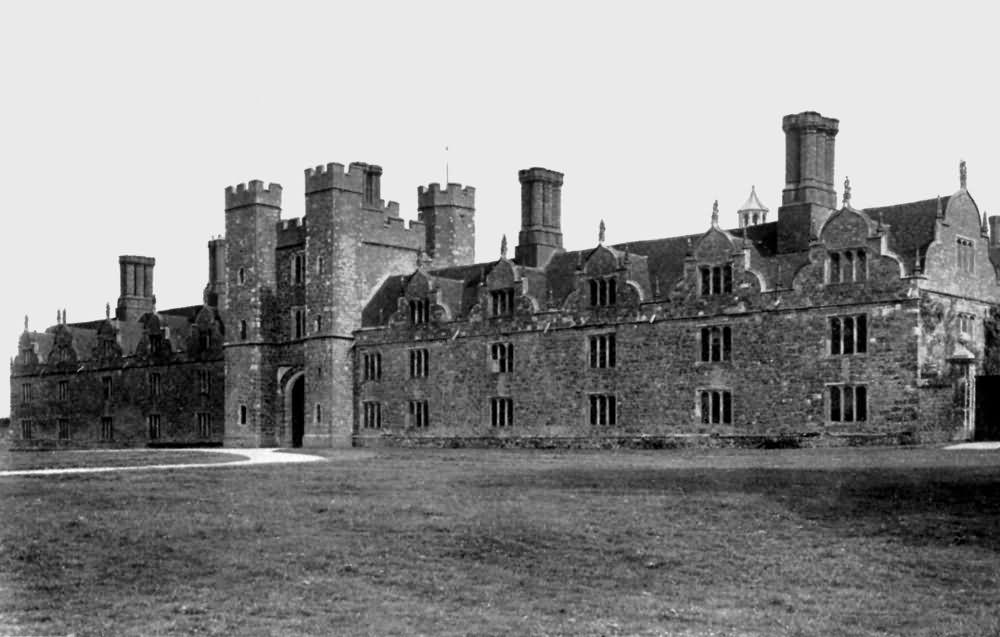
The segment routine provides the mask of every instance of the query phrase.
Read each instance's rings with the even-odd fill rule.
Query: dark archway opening
[[[303,439],[305,416],[304,376],[300,376],[292,383],[291,396],[291,441],[292,447],[301,447]]]

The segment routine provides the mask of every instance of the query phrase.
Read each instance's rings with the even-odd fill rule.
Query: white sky
[[[989,3],[857,3],[455,2],[232,2],[89,2],[13,2],[5,5],[0,22],[0,161],[5,217],[0,263],[0,355],[14,356],[25,313],[36,330],[54,323],[57,308],[66,308],[69,322],[97,319],[118,299],[118,255],[137,254],[156,257],[155,289],[159,309],[199,303],[207,275],[207,240],[224,231],[223,188],[255,178],[282,183],[285,195],[283,219],[303,215],[303,169],[320,163],[362,161],[383,165],[382,196],[400,202],[404,217],[416,218],[416,186],[444,180],[445,146],[450,146],[450,180],[477,187],[477,261],[497,259],[502,232],[515,246],[519,222],[518,169],[538,165],[564,172],[563,233],[569,250],[595,245],[601,217],[610,243],[697,232],[707,229],[713,200],[718,199],[724,225],[736,226],[736,211],[753,185],[775,216],[785,175],[781,116],[808,109],[841,119],[835,179],[850,175],[856,208],[948,195],[958,188],[958,160],[968,160],[969,188],[983,210],[1000,212],[1000,161],[996,87],[998,48]],[[9,383],[0,383],[0,414],[7,414]]]

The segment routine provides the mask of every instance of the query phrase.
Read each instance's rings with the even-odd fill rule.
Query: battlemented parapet
[[[235,187],[230,186],[225,189],[225,210],[229,210],[252,205],[263,205],[277,208],[281,208],[281,200],[282,188],[280,184],[271,183],[265,189],[262,180],[252,180],[246,184],[242,183]]]
[[[433,183],[426,187],[418,187],[418,218],[425,226],[426,238],[425,242],[428,255],[432,258],[435,267],[448,267],[474,263],[475,221],[474,214],[475,189],[455,183],[448,183],[443,191],[439,183]]]
[[[422,186],[418,187],[418,209],[422,210],[429,207],[442,206],[451,206],[471,209],[475,209],[475,188],[471,186],[464,187],[457,183],[448,183],[443,191],[439,183],[431,183],[426,188]]]
[[[276,226],[277,238],[277,247],[280,248],[304,244],[306,233],[306,222],[305,218],[294,218],[279,221]]]

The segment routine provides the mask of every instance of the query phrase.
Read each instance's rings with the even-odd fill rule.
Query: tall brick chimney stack
[[[117,303],[116,316],[117,320],[130,321],[136,320],[144,314],[155,311],[155,297],[153,293],[153,270],[155,263],[155,259],[150,257],[127,255],[119,256],[120,272],[120,296]]]
[[[817,112],[807,111],[798,114],[788,115],[783,118],[782,126],[786,139],[786,183],[782,196],[782,205],[778,213],[778,248],[780,252],[791,252],[806,249],[819,228],[837,204],[837,196],[834,187],[834,160],[835,140],[840,122],[836,119],[824,117]]]
[[[561,189],[564,174],[537,166],[519,171],[519,179],[522,189],[522,223],[519,235],[519,244],[515,250],[515,261],[520,265],[532,267],[545,267],[552,255],[563,250],[561,227]]]
[[[213,239],[208,242],[209,258],[209,274],[208,283],[205,289],[203,302],[208,306],[215,307],[224,312],[226,308],[226,241],[222,237]]]

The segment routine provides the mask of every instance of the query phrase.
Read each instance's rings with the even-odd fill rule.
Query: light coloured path
[[[210,453],[224,453],[244,458],[227,462],[122,466],[62,468],[27,470],[0,471],[0,477],[15,476],[77,474],[103,473],[107,472],[157,470],[197,468],[209,468],[274,464],[318,462],[328,460],[324,457],[297,453],[283,453],[276,449],[237,449],[211,448],[209,449],[185,449],[177,451],[202,451]]]
[[[1000,449],[1000,442],[992,441],[986,442],[971,442],[955,444],[945,447],[946,450],[996,450]]]

